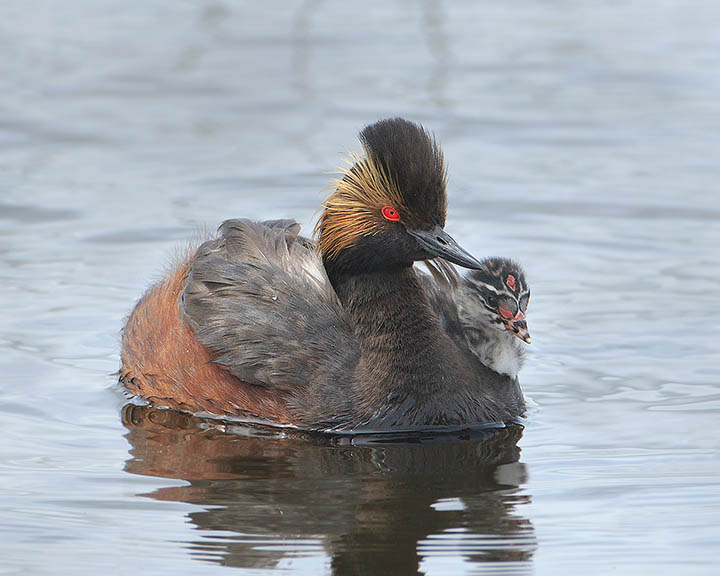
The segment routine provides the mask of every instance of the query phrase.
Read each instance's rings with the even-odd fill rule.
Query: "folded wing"
[[[321,260],[312,243],[299,235],[300,225],[288,219],[260,223],[238,219],[225,221],[220,227],[217,239],[206,242],[199,248],[180,302],[180,310],[201,343],[211,350],[216,361],[245,383],[299,391],[316,381],[325,381],[351,373],[359,357],[358,347],[348,320],[328,279]]]

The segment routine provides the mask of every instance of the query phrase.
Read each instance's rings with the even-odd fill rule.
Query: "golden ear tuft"
[[[400,193],[395,182],[380,164],[370,157],[351,153],[347,161],[347,166],[340,169],[338,178],[334,179],[335,191],[323,204],[323,211],[314,229],[320,251],[325,258],[333,259],[343,250],[353,245],[363,236],[378,234],[383,227],[381,211],[384,206],[391,204],[402,214],[407,213]]]

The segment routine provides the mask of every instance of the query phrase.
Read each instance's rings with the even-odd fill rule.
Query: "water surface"
[[[485,6],[472,2],[257,3],[215,1],[129,4],[115,0],[29,3],[11,0],[0,5],[0,418],[0,574],[194,573],[286,574],[517,574],[714,574],[719,543],[720,286],[720,102],[720,5],[712,1],[552,2],[525,1]],[[476,256],[509,255],[524,264],[533,292],[529,318],[533,341],[521,380],[531,407],[524,427],[455,441],[353,445],[276,431],[213,423],[127,404],[114,382],[119,362],[119,329],[132,304],[186,243],[230,217],[295,218],[310,228],[333,170],[365,124],[393,114],[421,121],[442,140],[450,170],[448,231]]]

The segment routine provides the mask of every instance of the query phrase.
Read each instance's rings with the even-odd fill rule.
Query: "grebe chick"
[[[433,278],[425,276],[426,285],[433,307],[440,316],[446,331],[460,342],[466,342],[470,350],[484,365],[501,374],[516,378],[523,363],[525,350],[521,340],[527,344],[531,342],[526,319],[530,295],[524,272],[518,263],[505,258],[489,258],[481,261],[481,268],[470,272],[461,277],[452,265],[439,261],[426,262]]]
[[[306,429],[356,431],[388,431],[450,426],[474,426],[516,421],[524,413],[524,402],[517,380],[493,370],[443,328],[441,316],[435,311],[413,262],[436,258],[477,270],[483,265],[464,250],[444,231],[446,211],[446,175],[442,153],[434,139],[420,126],[402,119],[388,119],[366,127],[359,136],[364,148],[336,183],[316,226],[317,248],[299,236],[299,225],[291,221],[254,222],[234,219],[223,223],[216,238],[205,243],[139,301],[124,327],[121,380],[129,391],[158,405],[194,412],[257,417]]]

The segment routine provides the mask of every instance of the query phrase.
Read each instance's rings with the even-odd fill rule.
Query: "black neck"
[[[362,386],[364,382],[372,383],[372,391],[362,389],[366,402],[368,395],[376,397],[376,401],[386,405],[389,398],[397,397],[399,402],[410,394],[416,399],[442,390],[447,392],[460,377],[457,371],[462,363],[457,350],[445,333],[412,267],[402,267],[378,272],[336,276],[333,283],[344,308],[350,316],[361,351],[361,360],[354,378]]]

